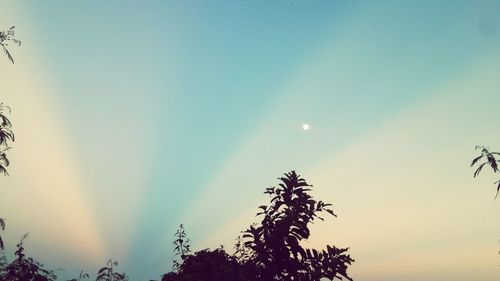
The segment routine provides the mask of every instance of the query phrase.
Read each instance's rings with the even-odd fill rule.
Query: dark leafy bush
[[[44,269],[44,265],[30,257],[26,257],[24,253],[24,241],[29,235],[25,234],[17,245],[17,249],[15,253],[16,259],[0,270],[0,281],[52,281],[56,279],[55,271]]]
[[[213,250],[206,249],[194,253],[194,254],[185,256],[185,257],[177,272],[171,272],[162,276],[162,281],[186,281],[190,280],[197,281],[233,281],[252,280],[252,271],[244,270],[247,268],[239,263],[235,257],[228,254],[221,248]]]
[[[295,281],[318,281],[323,278],[352,280],[347,273],[348,266],[354,261],[347,253],[348,248],[338,248],[329,245],[325,250],[306,249],[301,246],[300,242],[310,237],[309,224],[316,220],[323,220],[320,213],[325,213],[335,216],[334,212],[328,207],[332,205],[319,201],[315,201],[310,194],[311,186],[293,171],[281,178],[279,186],[266,189],[265,193],[271,196],[270,204],[260,206],[258,216],[262,217],[260,224],[255,224],[245,231],[242,239],[238,237],[234,255],[229,255],[221,248],[212,251],[208,249],[197,252],[191,255],[181,255],[182,261],[178,263],[177,270],[163,275],[162,281],[182,281],[186,280],[207,281],[211,280],[230,281],[270,280]],[[186,241],[185,232],[177,231],[176,236],[183,234],[182,239],[178,239],[174,242],[176,254],[181,248],[179,242]]]

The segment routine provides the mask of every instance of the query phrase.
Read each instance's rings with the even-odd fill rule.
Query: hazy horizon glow
[[[52,1],[6,2],[0,29],[14,25],[22,47],[12,49],[15,65],[0,57],[2,94],[0,101],[11,106],[16,139],[11,153],[10,177],[0,177],[2,192],[0,216],[7,219],[7,228],[3,235],[10,253],[23,233],[31,232],[26,249],[49,267],[63,267],[75,275],[82,269],[92,273],[109,258],[120,261],[120,268],[133,279],[156,279],[171,268],[172,236],[178,224],[184,223],[195,250],[223,245],[230,250],[237,235],[255,220],[256,208],[268,199],[261,193],[283,173],[294,169],[314,185],[314,195],[333,204],[338,217],[314,225],[309,247],[330,244],[349,248],[355,261],[349,273],[356,280],[384,281],[409,280],[494,281],[500,277],[498,249],[500,202],[493,200],[495,176],[488,172],[474,180],[469,165],[476,144],[486,144],[499,151],[500,57],[500,1],[385,1],[225,1],[214,1],[82,2]]]

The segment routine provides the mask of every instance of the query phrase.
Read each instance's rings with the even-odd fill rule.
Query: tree
[[[1,270],[0,275],[0,281],[52,281],[56,279],[54,271],[44,269],[42,264],[30,257],[26,257],[24,253],[24,240],[27,238],[28,234],[25,234],[17,245],[17,249],[15,253],[16,259],[9,264]]]
[[[118,262],[116,261],[112,261],[111,259],[107,261],[107,265],[103,267],[98,271],[98,275],[97,276],[96,281],[126,281],[128,280],[128,276],[124,273],[120,273],[116,272],[116,268],[118,267]]]
[[[471,164],[471,168],[472,167],[477,164],[478,164],[478,166],[474,173],[474,177],[478,176],[482,170],[485,165],[488,165],[492,169],[494,173],[498,173],[499,172],[499,168],[498,163],[500,163],[500,160],[495,159],[495,155],[500,155],[500,153],[498,152],[492,152],[488,147],[484,146],[477,146],[476,145],[475,150],[480,150],[481,154],[472,160]],[[495,196],[495,200],[498,195],[500,191],[500,179],[493,184],[497,184],[497,191]],[[479,163],[483,158],[484,162],[480,164]]]
[[[349,248],[338,248],[328,245],[326,250],[321,251],[305,249],[300,245],[301,241],[310,237],[308,225],[316,219],[324,220],[318,215],[323,212],[336,216],[330,208],[331,204],[327,204],[321,201],[315,201],[309,193],[311,186],[293,171],[280,178],[281,182],[278,187],[267,188],[265,192],[272,198],[269,206],[263,205],[258,208],[262,210],[256,215],[264,217],[259,225],[253,225],[244,232],[245,245],[252,252],[248,261],[256,267],[256,279],[261,280],[278,280],[311,281],[326,278],[332,280],[336,278],[352,280],[347,273],[347,268],[354,260],[346,253]]]
[[[12,63],[14,63],[13,57],[11,55],[7,48],[8,45],[9,47],[9,43],[12,42],[19,46],[21,45],[21,41],[18,40],[14,38],[14,36],[15,26],[11,26],[7,31],[4,31],[0,32],[0,44],[2,47],[4,52]]]
[[[320,201],[315,201],[309,193],[311,186],[293,171],[280,178],[281,182],[278,187],[267,188],[265,193],[272,197],[271,201],[269,206],[263,205],[258,208],[262,211],[256,215],[263,216],[261,223],[251,225],[249,229],[243,232],[243,239],[238,237],[235,247],[234,255],[227,254],[222,247],[214,250],[207,249],[190,254],[181,253],[182,245],[186,240],[185,232],[182,225],[176,233],[175,249],[176,255],[181,255],[182,261],[177,263],[175,271],[162,275],[162,281],[183,281],[187,280],[202,281],[253,281],[262,280],[269,281],[273,280],[288,281],[318,281],[323,278],[352,280],[347,273],[347,268],[354,260],[347,254],[348,248],[337,248],[332,245],[321,251],[313,249],[304,249],[299,243],[310,236],[309,226],[315,219],[324,220],[319,215],[323,212],[336,216],[330,208],[331,204]]]

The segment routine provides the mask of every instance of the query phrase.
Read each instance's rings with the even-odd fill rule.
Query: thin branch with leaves
[[[115,271],[118,266],[118,262],[111,260],[111,259],[107,261],[107,265],[103,267],[98,271],[98,275],[96,281],[128,281],[128,277],[125,273],[121,273]]]
[[[14,38],[15,26],[11,26],[8,30],[0,32],[0,44],[2,47],[4,52],[10,61],[14,64],[14,60],[12,56],[7,47],[8,47],[11,42],[19,46],[21,45],[21,41]]]
[[[491,151],[489,147],[483,146],[476,146],[474,150],[479,150],[481,154],[472,160],[471,167],[477,164],[478,165],[474,173],[474,177],[478,176],[482,170],[484,166],[488,165],[494,173],[499,173],[499,166],[500,160],[496,160],[496,155],[500,157],[500,153]],[[500,180],[493,183],[497,185],[497,191],[495,196],[495,200],[500,192]],[[478,163],[482,160],[485,161],[480,164]]]
[[[11,163],[7,157],[6,151],[10,149],[10,143],[14,141],[15,139],[14,133],[12,129],[12,124],[6,115],[11,112],[11,108],[0,102],[0,174],[8,175],[7,168]]]
[[[174,250],[174,255],[176,256],[180,256],[182,262],[185,259],[186,255],[190,253],[191,252],[190,247],[190,241],[186,234],[183,224],[181,224],[174,235],[175,239],[173,243],[175,247]],[[173,263],[173,267],[174,271],[175,271],[179,270],[181,264],[178,260],[174,260]]]

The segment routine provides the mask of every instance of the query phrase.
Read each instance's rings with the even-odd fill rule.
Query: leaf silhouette
[[[9,60],[13,63],[14,63],[14,61],[10,53],[6,47],[4,46],[3,45],[3,50],[4,52],[7,56]]]
[[[476,150],[480,150],[481,154],[473,159],[471,165],[471,167],[477,164],[481,159],[486,158],[486,161],[479,165],[477,169],[476,169],[474,173],[474,177],[478,176],[482,170],[484,166],[488,164],[494,173],[498,173],[499,172],[499,168],[498,164],[500,161],[495,158],[495,155],[500,155],[500,153],[498,152],[493,152],[488,148],[485,146],[476,146],[475,148]],[[495,196],[495,200],[496,199],[500,191],[500,180],[496,182],[493,184],[497,184],[497,191]]]
[[[495,200],[496,199],[500,191],[500,180],[494,183],[497,184],[497,191],[495,196]]]

